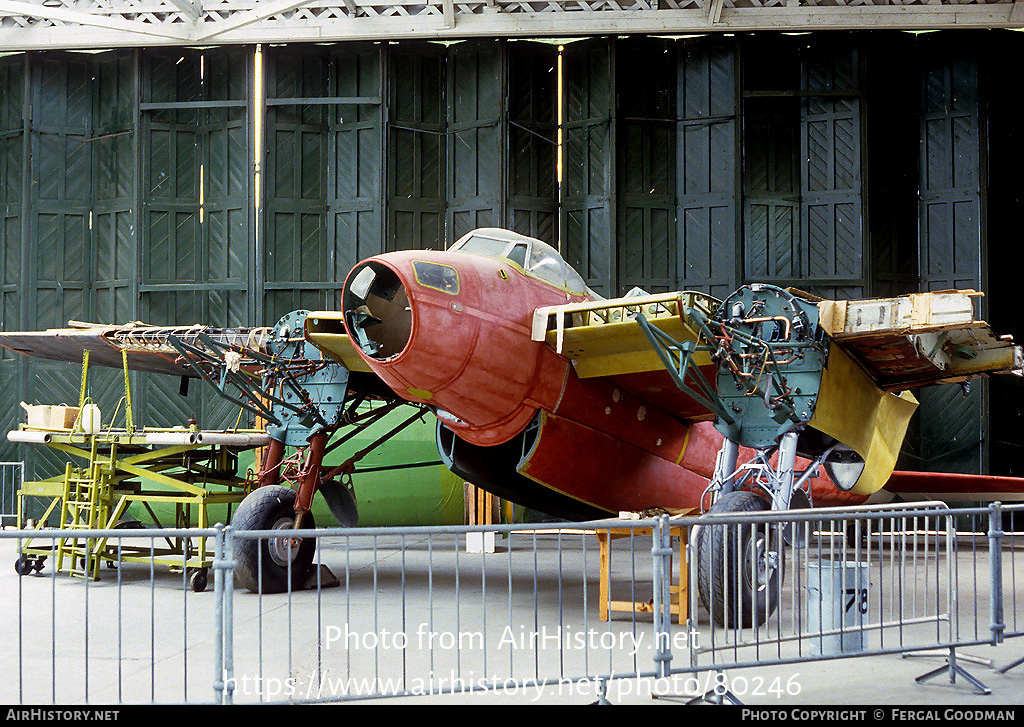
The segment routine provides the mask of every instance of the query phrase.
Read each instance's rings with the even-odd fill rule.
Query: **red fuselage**
[[[381,264],[398,277],[408,303],[408,322],[398,322],[399,313],[377,325],[408,327],[408,336],[402,349],[379,356],[368,355],[365,348],[359,349],[370,366],[399,396],[437,408],[445,424],[467,441],[487,447],[503,443],[522,431],[539,409],[552,410],[557,404],[571,365],[542,342],[531,341],[532,312],[538,307],[582,300],[531,276],[504,260],[456,252],[407,251],[383,254],[361,264]],[[455,272],[454,282],[446,289],[419,281],[413,264],[430,263]]]

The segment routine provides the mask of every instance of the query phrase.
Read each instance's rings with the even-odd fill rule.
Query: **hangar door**
[[[31,53],[2,60],[0,105],[4,128],[0,148],[0,197],[3,201],[3,325],[6,330],[36,330],[67,325],[69,320],[123,323],[138,320],[179,324],[214,321],[249,325],[253,319],[252,278],[252,156],[250,115],[252,48],[201,51],[175,50],[157,51],[128,50],[101,54]],[[179,396],[179,381],[132,375],[132,401],[136,420],[154,426],[182,425],[193,415],[212,428],[234,422],[234,414],[213,394],[194,386],[187,397]],[[18,401],[78,403],[81,366],[4,358],[3,415],[13,427],[19,419]],[[106,414],[123,408],[123,378],[119,372],[96,367],[91,369],[89,394]],[[43,464],[49,455],[33,450],[24,452]]]
[[[878,271],[865,239],[885,226],[877,204],[866,216],[864,127],[869,96],[863,36],[594,39],[567,44],[561,54],[563,116],[559,127],[556,46],[528,42],[399,43],[265,48],[265,86],[255,88],[253,48],[140,50],[101,54],[34,53],[0,59],[0,311],[5,329],[38,329],[77,320],[270,324],[289,309],[331,307],[353,262],[382,249],[440,247],[474,226],[498,224],[556,243],[599,294],[620,295],[636,285],[652,291],[695,287],[722,296],[747,279],[793,284],[833,297],[871,295]],[[920,247],[915,272],[927,287],[981,287],[983,121],[979,110],[977,65],[969,50],[916,54],[905,95],[918,96],[919,155],[912,160]],[[970,471],[983,465],[981,400],[949,391],[936,400],[920,457]],[[14,425],[18,401],[69,401],[77,398],[78,367],[32,364],[5,356],[0,363],[6,381],[0,412]],[[219,426],[229,411],[199,386],[181,399],[176,382],[134,381],[140,419],[161,426],[199,415],[205,426]],[[111,411],[120,396],[120,378],[102,371],[93,373],[94,398]],[[561,180],[555,177],[557,129],[562,128]]]
[[[544,44],[488,41],[444,45],[420,43],[269,48],[263,55],[266,71],[265,157],[261,169],[260,263],[265,273],[256,276],[261,304],[257,317],[269,324],[295,308],[334,307],[348,271],[361,259],[384,250],[442,248],[478,226],[505,226],[555,243],[557,196],[555,174],[556,47]]]
[[[0,59],[0,184],[2,250],[0,308],[5,330],[32,330],[66,325],[69,320],[234,325],[273,324],[286,310],[333,306],[345,275],[358,259],[383,249],[441,247],[477,225],[506,226],[553,241],[556,228],[556,47],[544,44],[489,42],[454,44],[392,44],[270,48],[262,55],[266,86],[256,89],[254,48],[128,50],[105,54],[32,53]],[[132,376],[135,418],[153,426],[181,425],[194,416],[209,428],[234,424],[236,411],[205,387],[195,386],[182,398],[177,381]],[[0,407],[12,428],[18,419],[17,401],[75,402],[81,367],[5,357],[0,360],[6,385]],[[90,393],[106,413],[118,407],[123,388],[118,372],[97,369],[92,372]]]
[[[920,169],[918,211],[921,288],[926,290],[967,289],[986,290],[985,270],[982,178],[984,139],[984,127],[979,100],[978,64],[976,55],[954,49],[945,42],[922,45],[924,63],[920,79]],[[925,468],[939,471],[975,473],[988,472],[988,382],[978,381],[966,389],[950,386],[921,390],[920,450],[917,454]]]
[[[755,280],[802,287],[822,295],[844,298],[866,295],[869,287],[864,224],[861,60],[856,44],[771,41],[706,38],[678,41],[647,38],[589,40],[567,45],[564,50],[562,244],[567,256],[599,294],[618,297],[636,285],[651,292],[688,288],[725,296],[741,282]]]
[[[140,220],[138,302],[142,321],[183,325],[214,322],[224,326],[251,325],[255,315],[254,268],[252,181],[253,144],[251,128],[252,48],[204,50],[150,50],[141,55],[139,73]],[[137,387],[142,404],[140,420],[150,424],[184,424],[192,416],[209,428],[234,425],[238,410],[208,387],[194,383],[183,397],[180,382],[163,377],[139,376]]]
[[[0,105],[3,127],[0,143],[0,197],[4,210],[0,244],[4,263],[2,323],[6,330],[32,330],[66,325],[68,320],[95,320],[108,315],[124,315],[128,321],[140,317],[131,299],[137,277],[132,233],[135,217],[133,192],[135,180],[134,52],[91,55],[52,53],[11,56],[0,63]],[[6,353],[1,363],[0,414],[4,426],[14,429],[22,418],[19,401],[77,402],[81,366],[29,361]],[[122,394],[114,372],[97,371],[92,378],[94,401],[111,412]],[[6,458],[22,459],[4,439]],[[50,453],[39,453],[53,467],[63,466]]]
[[[698,289],[722,296],[744,281],[765,281],[839,299],[958,287],[983,289],[985,128],[979,101],[978,48],[958,42],[861,34],[748,37],[738,38],[589,40],[567,45],[564,51],[562,249],[598,293],[617,297],[637,285],[648,290]],[[987,388],[977,382],[969,393],[949,387],[921,391],[922,415],[903,466],[970,472],[986,471]]]

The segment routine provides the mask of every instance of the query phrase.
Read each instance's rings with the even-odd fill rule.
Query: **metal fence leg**
[[[607,698],[607,692],[608,680],[604,678],[600,678],[598,681],[597,700],[592,704],[597,705],[611,705],[611,702]]]
[[[1019,665],[1024,663],[1024,657],[1023,657],[1007,665],[996,670],[997,673],[1005,673]]]
[[[214,646],[214,694],[215,704],[233,704],[234,681],[233,670],[233,541],[231,528],[217,524],[217,534],[214,540],[214,560],[212,566],[214,570],[215,631]]]
[[[212,566],[214,570],[214,672],[213,679],[214,703],[222,705],[225,685],[224,681],[223,660],[223,594],[224,590],[223,575],[220,565],[223,559],[223,528],[219,525],[215,527],[218,533],[214,539],[214,560]]]
[[[224,529],[224,561],[221,566],[224,586],[223,596],[224,602],[224,639],[223,643],[224,661],[224,671],[226,684],[225,699],[225,704],[233,704],[233,696],[235,689],[233,654],[233,625],[234,621],[233,606],[233,596],[234,592],[233,577],[235,566],[233,527],[229,526]]]
[[[997,502],[989,506],[989,519],[988,532],[991,588],[990,593],[990,629],[992,636],[992,644],[997,645],[1002,642],[1004,630],[1002,560],[1002,540],[1003,536],[1001,518],[1001,504]],[[957,664],[955,647],[951,646],[945,665],[917,678],[918,684],[943,673],[949,673],[951,685],[955,683],[958,674],[971,684],[979,694],[990,694],[991,690]]]
[[[989,546],[991,581],[991,605],[990,612],[992,640],[993,645],[997,645],[1002,642],[1005,630],[1003,600],[1002,548],[1003,540],[1001,503],[996,502],[989,506]]]
[[[716,686],[702,695],[694,698],[685,704],[690,705],[704,703],[721,705],[727,702],[733,705],[739,706],[743,704],[725,685],[724,676],[724,672],[716,669]],[[719,683],[717,677],[722,674],[723,680]]]
[[[981,682],[957,664],[956,659],[955,647],[950,647],[947,659],[947,663],[943,666],[916,678],[916,683],[921,683],[927,680],[945,673],[949,674],[951,684],[955,684],[957,675],[961,676],[973,686],[978,693],[983,695],[990,694],[991,690]]]

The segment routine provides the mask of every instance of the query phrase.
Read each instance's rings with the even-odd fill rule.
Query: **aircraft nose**
[[[343,309],[346,323],[354,343],[369,357],[382,362],[391,359],[402,353],[408,344],[412,329],[412,313],[408,293],[402,279],[396,271],[379,261],[371,260],[358,265],[350,274],[343,293]]]

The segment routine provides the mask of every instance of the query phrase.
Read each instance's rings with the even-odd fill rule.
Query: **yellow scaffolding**
[[[18,493],[18,528],[27,527],[25,498],[41,498],[50,501],[38,522],[44,525],[56,515],[56,528],[82,532],[55,540],[29,539],[21,547],[23,569],[39,569],[47,556],[55,555],[57,571],[98,580],[101,563],[150,562],[176,570],[186,569],[194,579],[193,588],[201,591],[213,556],[204,537],[164,537],[163,545],[133,546],[89,535],[89,531],[139,526],[124,519],[130,505],[141,504],[157,527],[189,528],[195,518],[195,526],[202,529],[210,527],[209,507],[238,504],[246,495],[246,478],[238,476],[238,452],[265,445],[265,433],[252,431],[220,432],[193,432],[187,436],[173,430],[145,430],[131,434],[121,430],[98,433],[43,431],[23,427],[10,437],[16,441],[36,442],[84,462],[81,467],[67,463],[63,474],[43,480],[24,482]],[[152,506],[159,504],[174,506],[174,524],[162,523]],[[164,444],[180,436],[182,440],[195,438],[192,444]],[[203,444],[203,437],[216,441]]]
[[[24,425],[7,435],[11,441],[45,446],[70,458],[62,474],[42,480],[24,482],[17,494],[17,527],[27,528],[26,499],[35,497],[48,501],[36,527],[75,531],[57,538],[35,538],[23,540],[16,568],[22,574],[41,569],[47,557],[54,556],[56,571],[83,578],[99,579],[101,564],[150,563],[187,573],[192,590],[204,591],[214,555],[205,537],[189,535],[151,539],[148,545],[95,536],[89,532],[141,526],[125,517],[132,504],[142,507],[157,528],[173,527],[176,531],[210,527],[209,507],[239,504],[247,492],[247,477],[239,475],[239,453],[265,446],[270,438],[261,430],[202,431],[196,427],[164,429],[136,428],[131,411],[130,389],[125,376],[125,428],[102,427],[87,420],[85,391],[89,354],[83,361],[82,392],[74,421],[70,426],[64,412],[41,425]],[[155,506],[173,507],[174,524],[160,522]]]

